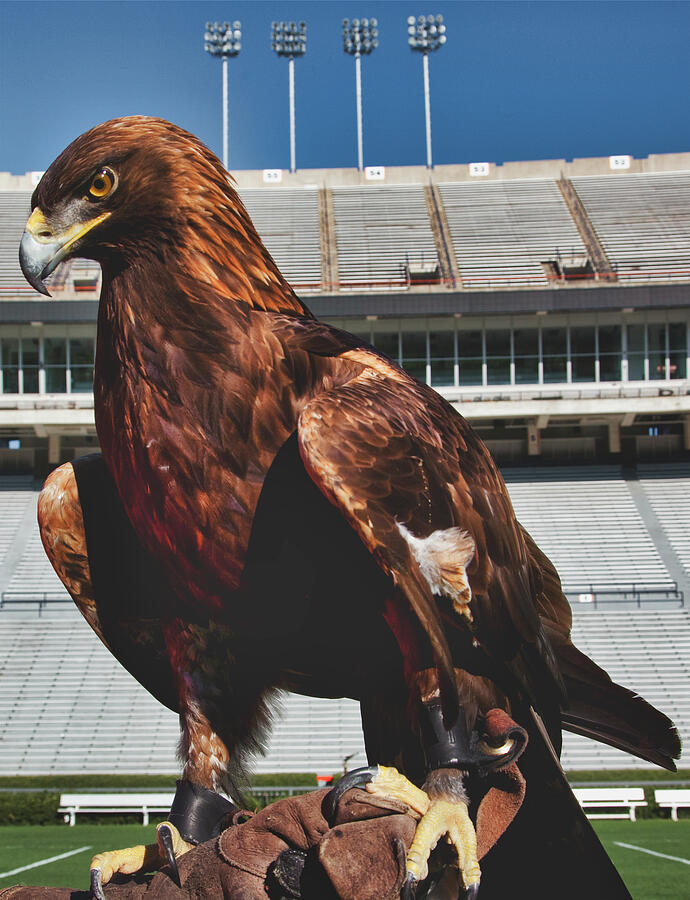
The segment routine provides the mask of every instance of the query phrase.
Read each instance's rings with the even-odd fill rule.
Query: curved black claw
[[[106,900],[102,885],[102,875],[101,870],[97,868],[90,869],[90,893],[93,900]]]
[[[476,900],[479,895],[480,882],[478,881],[468,887],[466,890],[464,896],[464,900]]]
[[[402,886],[400,896],[401,900],[415,900],[417,893],[417,889],[419,885],[419,880],[412,875],[408,873]]]
[[[181,881],[178,867],[174,852],[172,833],[169,826],[165,824],[161,824],[157,832],[160,843],[165,851],[167,862],[171,870],[171,877],[178,887],[181,887]]]
[[[322,810],[326,819],[330,821],[334,815],[337,804],[342,796],[349,790],[356,787],[360,787],[372,781],[374,777],[378,774],[379,768],[377,764],[373,766],[364,767],[353,770],[341,778],[336,785],[326,796],[323,801]]]

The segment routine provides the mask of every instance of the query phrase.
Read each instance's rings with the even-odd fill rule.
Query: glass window
[[[66,367],[67,357],[66,340],[62,338],[44,338],[44,360],[46,391],[50,393],[64,393],[66,389]]]
[[[547,328],[542,330],[542,350],[544,379],[544,383],[558,383],[567,381],[567,336],[565,328]]]
[[[39,369],[39,342],[38,338],[23,338],[21,342],[22,348],[23,393],[38,393],[39,387],[39,381],[38,377]]]
[[[398,332],[375,332],[373,336],[374,345],[377,349],[398,363],[400,358],[399,343],[399,336]]]
[[[486,332],[487,384],[510,384],[510,330],[491,330]]]
[[[79,338],[69,340],[70,356],[70,372],[71,376],[70,391],[74,393],[86,393],[92,391],[93,385],[94,342],[92,338]]]
[[[680,323],[669,323],[668,328],[669,340],[670,378],[686,378],[687,356],[687,328],[686,323]]]
[[[463,331],[458,333],[459,355],[461,359],[465,357],[477,357],[481,359],[483,354],[482,347],[482,331]]]
[[[593,326],[571,327],[570,332],[570,347],[572,366],[572,381],[577,382],[595,380],[595,330]]]
[[[17,338],[3,338],[0,344],[0,351],[2,355],[3,389],[3,393],[18,393],[19,388],[18,383],[19,361],[19,342]]]
[[[542,330],[542,351],[544,355],[555,356],[553,355],[565,356],[567,352],[567,336],[565,328],[547,328]]]
[[[483,384],[482,369],[483,356],[482,347],[482,331],[463,331],[458,333],[459,375],[459,384],[464,385],[479,385]]]
[[[454,334],[451,330],[438,332],[432,331],[429,334],[431,377],[431,385],[436,386],[446,386],[454,384]]]
[[[644,371],[645,349],[645,325],[627,325],[627,349],[628,371],[628,380],[633,381],[644,380],[645,376]]]
[[[599,347],[600,381],[617,381],[621,379],[622,341],[622,330],[620,325],[599,326],[598,333]]]
[[[401,336],[402,340],[403,366],[409,374],[421,381],[426,382],[426,332],[403,332]]]
[[[595,331],[593,326],[585,327],[571,327],[570,332],[570,347],[571,355],[593,355],[595,351]]]
[[[595,380],[595,357],[593,353],[592,355],[581,355],[572,357],[572,382],[590,382]]]
[[[426,332],[402,332],[402,339],[403,358],[413,358],[426,360]]]
[[[651,380],[666,378],[666,369],[665,365],[666,357],[666,328],[665,324],[651,324],[647,325],[648,337],[649,376]]]
[[[513,334],[514,344],[515,379],[516,384],[538,383],[539,331],[535,328],[530,329],[515,329]]]

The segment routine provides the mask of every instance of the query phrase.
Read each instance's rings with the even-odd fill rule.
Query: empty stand
[[[571,466],[535,469],[502,469],[517,517],[558,569],[565,591],[573,593],[589,589],[621,589],[631,586],[673,589],[674,584],[638,511],[618,468],[614,466]]]
[[[663,464],[641,464],[637,467],[638,475],[644,491],[656,515],[668,541],[679,560],[686,574],[690,577],[690,464],[671,463]]]
[[[173,773],[179,770],[175,755],[179,734],[177,715],[158,703],[113,657],[73,607],[66,613],[44,619],[0,612],[0,728],[4,737],[0,746],[0,774],[68,773],[72,772]],[[355,754],[351,766],[365,762],[358,704],[348,700],[319,700],[289,695],[278,701],[268,755],[256,761],[255,771],[339,771],[345,756]]]
[[[613,176],[593,176],[572,178],[572,182],[607,255],[618,275],[620,281],[656,280],[687,281],[690,276],[690,172],[649,174],[621,174]]]
[[[337,244],[340,287],[346,290],[366,285],[376,289],[399,289],[407,284],[407,267],[428,264],[437,265],[438,259],[435,242],[428,216],[426,201],[422,184],[405,186],[392,186],[340,187],[332,189]]]
[[[646,611],[626,612],[576,611],[573,624],[573,639],[578,648],[594,659],[616,681],[635,691],[671,718],[678,727],[684,747],[684,753],[679,765],[687,767],[690,763],[690,611],[685,609],[676,611]],[[618,750],[580,736],[565,734],[562,758],[565,769],[648,768],[650,764]]]
[[[320,289],[322,280],[318,190],[314,188],[294,189],[282,188],[268,189],[241,189],[240,195],[254,223],[255,227],[284,277],[298,291]]]
[[[7,554],[15,539],[16,534],[25,515],[28,506],[32,500],[32,494],[31,489],[33,481],[31,476],[6,476],[0,476],[0,504],[2,508],[2,514],[0,518],[0,568],[5,562]]]
[[[39,596],[45,593],[58,597],[68,597],[67,592],[55,572],[44,550],[36,522],[36,511],[38,492],[32,491],[27,493],[29,503],[33,511],[32,518],[32,527],[28,531],[25,545],[17,564],[8,581],[6,590],[10,592],[20,592]]]
[[[472,184],[462,183],[442,183],[439,187],[463,285],[467,289],[522,286],[545,286],[551,283],[543,263],[556,260],[558,252],[563,259],[586,256],[586,250],[557,185],[553,180],[529,179]]]

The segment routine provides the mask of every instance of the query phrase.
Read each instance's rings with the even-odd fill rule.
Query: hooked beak
[[[111,212],[105,212],[86,222],[74,224],[59,234],[55,233],[39,208],[35,208],[28,221],[20,243],[19,254],[20,265],[25,278],[34,289],[47,296],[51,296],[43,281],[52,273],[61,261],[68,257],[75,244],[89,231],[110,216]]]

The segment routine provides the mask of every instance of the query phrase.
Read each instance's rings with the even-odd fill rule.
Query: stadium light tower
[[[220,57],[222,61],[222,114],[223,136],[223,165],[227,171],[229,163],[228,149],[228,58],[237,56],[241,49],[241,24],[239,20],[232,23],[226,22],[207,22],[204,37],[204,49],[214,57]]]
[[[362,109],[361,55],[368,55],[378,47],[378,23],[376,18],[351,19],[344,18],[343,23],[343,39],[345,52],[355,57],[356,87],[357,126],[358,170],[363,171]]]
[[[412,50],[423,53],[423,65],[425,104],[427,168],[432,169],[431,130],[429,74],[429,53],[436,50],[446,42],[445,26],[441,15],[418,16],[417,18],[411,15],[408,19],[408,42]]]
[[[303,21],[298,24],[294,22],[274,22],[271,27],[271,46],[279,57],[287,57],[289,65],[289,95],[290,117],[290,171],[294,173],[296,169],[295,156],[295,111],[294,88],[294,61],[296,57],[303,56],[306,50],[306,25]]]

